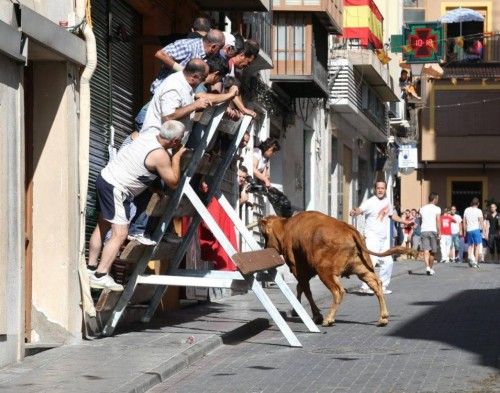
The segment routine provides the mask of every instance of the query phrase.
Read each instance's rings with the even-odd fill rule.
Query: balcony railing
[[[243,15],[243,34],[246,39],[252,39],[259,43],[262,51],[270,58],[272,54],[272,39],[271,35],[272,29],[272,14],[269,12],[245,12]]]
[[[343,14],[343,0],[273,0],[273,11],[310,12],[315,13],[329,32],[338,34],[342,34]]]
[[[492,36],[486,37],[478,36],[478,38],[471,37],[463,39],[464,38],[450,38],[447,40],[446,51],[446,64],[454,64],[481,63],[489,63],[500,62],[500,33]]]

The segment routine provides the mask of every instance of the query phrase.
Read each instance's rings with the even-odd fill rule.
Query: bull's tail
[[[408,248],[403,246],[399,246],[393,247],[383,252],[379,253],[371,251],[367,249],[358,232],[355,234],[354,239],[357,245],[362,251],[366,252],[371,255],[382,257],[388,256],[396,254],[404,254],[412,256],[415,256],[416,251],[411,248]]]

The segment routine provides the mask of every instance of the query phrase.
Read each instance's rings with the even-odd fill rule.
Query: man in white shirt
[[[452,241],[451,256],[452,261],[456,262],[460,262],[463,254],[461,251],[460,238],[463,237],[463,233],[462,218],[457,212],[456,206],[451,206],[450,213],[454,220],[451,224]]]
[[[464,231],[467,235],[469,266],[475,268],[479,267],[477,262],[479,259],[480,247],[482,244],[482,239],[481,230],[483,227],[483,212],[478,208],[479,204],[479,199],[475,197],[471,202],[471,206],[465,209],[463,221]]]
[[[429,203],[420,208],[420,214],[422,218],[421,231],[421,235],[422,247],[424,251],[424,259],[426,267],[426,271],[427,275],[434,275],[435,273],[433,266],[435,255],[438,249],[438,239],[440,238],[441,226],[441,209],[437,205],[440,196],[437,193],[431,192],[428,199]]]
[[[387,185],[385,181],[377,181],[375,184],[375,195],[365,201],[357,208],[352,210],[349,214],[353,217],[364,214],[365,218],[365,226],[364,231],[366,246],[370,251],[381,252],[390,248],[390,239],[389,235],[390,229],[390,219],[408,225],[410,222],[403,219],[398,216],[386,195],[386,191]],[[379,276],[382,283],[384,295],[392,293],[388,288],[390,282],[393,266],[393,260],[391,256],[379,257],[371,255],[373,265],[380,264]],[[361,287],[360,292],[371,294],[374,293],[364,282]]]

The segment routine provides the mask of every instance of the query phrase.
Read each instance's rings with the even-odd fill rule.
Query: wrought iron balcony
[[[273,0],[273,11],[280,12],[310,12],[315,14],[319,19],[329,33],[342,34],[343,14],[343,0]]]
[[[477,37],[471,36],[463,38],[464,37],[455,37],[447,39],[446,52],[446,64],[451,65],[459,64],[461,65],[481,63],[500,63],[500,34],[497,34],[483,37],[482,34],[478,34]]]
[[[259,57],[248,67],[250,72],[252,73],[258,70],[265,69],[270,69],[274,66],[271,59],[272,51],[272,39],[271,35],[272,29],[272,14],[269,12],[245,12],[242,19],[243,21],[242,26],[243,36],[247,39],[252,39],[259,43],[260,47]]]

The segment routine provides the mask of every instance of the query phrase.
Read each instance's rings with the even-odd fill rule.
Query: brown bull
[[[371,252],[366,248],[364,240],[357,230],[351,225],[328,216],[319,212],[310,211],[299,213],[290,218],[285,218],[274,216],[265,217],[260,222],[260,227],[266,242],[266,247],[275,248],[284,258],[298,282],[297,287],[297,295],[299,302],[303,292],[310,303],[315,322],[328,326],[334,324],[336,311],[341,302],[345,292],[340,277],[348,277],[352,274],[356,275],[373,290],[378,299],[380,307],[380,317],[378,321],[379,326],[387,325],[389,315],[383,294],[381,281],[376,275],[369,255],[384,256],[412,252],[403,247],[394,247],[382,253]],[[333,296],[332,306],[324,320],[312,297],[309,280],[317,274],[320,279],[330,290]]]

